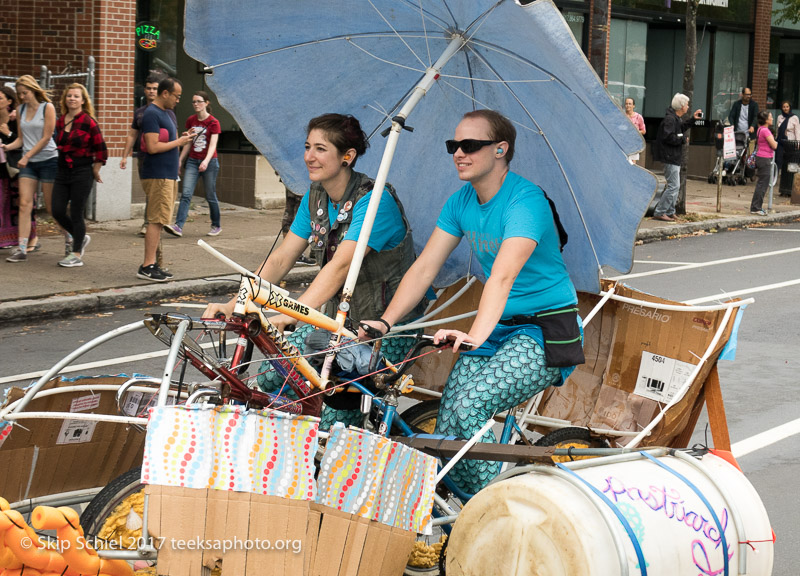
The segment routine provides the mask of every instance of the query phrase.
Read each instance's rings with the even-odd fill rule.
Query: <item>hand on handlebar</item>
[[[294,326],[298,321],[295,319],[285,315],[279,313],[279,315],[268,318],[269,322],[279,330],[282,334],[289,326]]]
[[[203,313],[201,318],[217,318],[220,314],[227,318],[232,316],[235,304],[235,299],[233,299],[226,303],[209,303]]]
[[[479,341],[468,334],[461,331],[441,329],[436,332],[434,336],[434,343],[438,344],[446,340],[453,341],[453,353],[458,352],[460,347],[469,348],[478,348],[483,342]]]
[[[369,340],[385,336],[388,331],[386,326],[382,322],[373,320],[365,320],[359,323],[358,336],[359,340]],[[366,326],[368,330],[364,330]]]

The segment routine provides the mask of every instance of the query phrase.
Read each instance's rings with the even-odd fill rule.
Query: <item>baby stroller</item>
[[[715,132],[715,142],[717,150],[718,161],[715,164],[714,168],[708,177],[708,183],[715,183],[717,180],[717,175],[721,163],[723,172],[723,182],[727,185],[734,186],[738,184],[742,185],[746,183],[747,179],[753,177],[753,171],[747,167],[746,162],[749,151],[749,132],[734,132],[736,151],[736,156],[731,159],[721,161],[723,153],[723,131],[724,125],[718,122]]]

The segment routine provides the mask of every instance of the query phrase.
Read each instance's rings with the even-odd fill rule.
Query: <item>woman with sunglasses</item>
[[[338,309],[338,297],[346,279],[374,185],[373,178],[354,170],[355,163],[366,151],[369,144],[358,120],[352,115],[326,114],[312,119],[307,126],[304,158],[311,185],[301,201],[290,229],[277,249],[269,255],[256,273],[271,283],[280,282],[308,246],[321,270],[298,300],[314,309],[327,304],[326,312],[333,317]],[[373,228],[350,305],[350,319],[357,320],[380,317],[405,273],[414,261],[413,237],[402,206],[391,184],[386,184],[375,219],[382,224]],[[323,397],[328,407],[323,411],[321,427],[326,430],[335,420],[357,425],[364,419],[358,408],[359,394],[336,394]],[[259,386],[268,393],[284,387],[284,378],[276,373],[268,363],[260,369]],[[382,350],[392,362],[400,361],[404,356],[408,339],[387,340]],[[223,305],[210,303],[203,314],[205,318],[232,314],[236,298]],[[311,326],[305,325],[288,336],[289,341],[302,350]],[[281,331],[298,321],[285,315],[277,315],[268,320]]]
[[[438,330],[435,341],[452,340],[454,352],[469,344],[470,350],[462,352],[445,385],[435,433],[470,438],[495,414],[520,404],[551,385],[560,385],[574,366],[561,366],[566,358],[571,364],[582,363],[575,291],[562,258],[559,226],[544,191],[508,169],[514,154],[516,130],[509,120],[490,109],[468,112],[456,128],[455,139],[446,142],[460,179],[467,183],[447,200],[433,233],[422,253],[406,274],[382,318],[365,323],[384,333],[417,304],[463,236],[468,240],[487,278],[476,316],[469,332]],[[499,472],[499,463],[470,460],[457,463],[450,475],[466,492],[475,493]],[[573,346],[562,362],[544,351],[543,330],[550,331],[536,315],[548,311],[540,316],[562,320]],[[491,430],[482,441],[495,442]]]
[[[202,177],[211,220],[211,227],[208,236],[218,236],[221,231],[220,209],[216,194],[216,182],[219,169],[217,146],[221,128],[219,121],[212,115],[208,94],[203,91],[196,91],[192,98],[192,104],[196,113],[188,118],[185,125],[187,131],[193,135],[193,140],[183,148],[180,158],[180,166],[186,163],[180,202],[175,224],[164,228],[169,233],[181,238],[198,177]]]

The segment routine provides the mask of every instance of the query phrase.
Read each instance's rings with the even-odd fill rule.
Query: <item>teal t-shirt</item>
[[[392,249],[401,243],[406,233],[406,229],[398,207],[393,197],[388,191],[384,189],[368,244],[372,250],[381,251]],[[307,239],[313,234],[311,228],[310,221],[309,198],[310,194],[306,193],[301,202],[294,220],[290,228],[291,232],[302,238]],[[344,239],[357,242],[371,196],[371,192],[360,199],[353,208],[353,218]],[[328,197],[328,213],[331,226],[335,223],[338,210]]]
[[[510,171],[497,194],[488,203],[480,204],[474,187],[469,182],[448,199],[437,221],[437,227],[447,233],[457,237],[465,237],[470,244],[487,278],[490,276],[494,261],[504,239],[515,237],[529,238],[537,242],[537,246],[517,277],[510,292],[502,317],[508,319],[517,315],[529,315],[540,311],[560,308],[576,304],[577,296],[560,252],[558,235],[550,207],[541,188]]]

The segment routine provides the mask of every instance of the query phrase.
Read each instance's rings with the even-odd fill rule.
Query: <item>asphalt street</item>
[[[739,334],[736,361],[719,363],[720,376],[734,451],[748,479],[752,482],[765,505],[777,537],[774,576],[794,576],[800,572],[800,533],[797,525],[800,503],[791,487],[800,473],[800,463],[795,455],[800,447],[800,399],[795,392],[800,384],[800,362],[797,355],[800,318],[800,223],[770,225],[716,234],[705,234],[636,246],[634,269],[623,280],[636,289],[679,301],[709,302],[728,293],[757,300],[745,311]],[[8,326],[0,329],[4,352],[0,361],[0,387],[11,385],[13,377],[25,383],[86,341],[111,329],[141,319],[146,312],[171,310],[198,316],[208,296],[186,297],[148,306],[81,315],[63,320],[52,320]],[[106,361],[100,365],[78,367],[76,373],[87,374],[145,373],[158,376],[163,369],[166,349],[145,330],[106,344],[75,362],[80,365]],[[707,444],[704,414],[696,429],[693,442]],[[119,362],[119,358],[136,356],[136,360]],[[616,272],[607,269],[606,275],[613,278]]]

